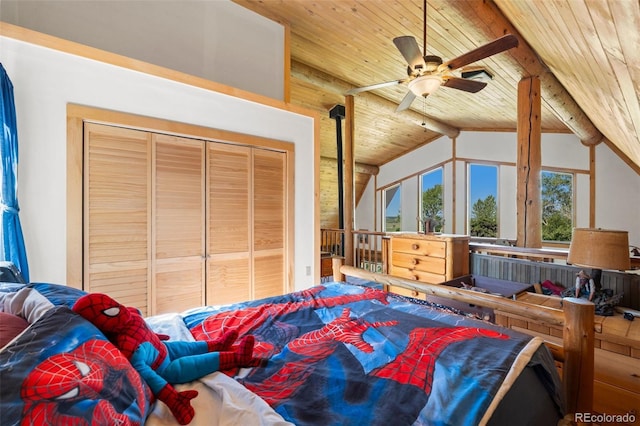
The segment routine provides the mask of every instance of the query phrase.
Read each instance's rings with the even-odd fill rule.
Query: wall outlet
[[[311,266],[306,266],[306,275],[309,276],[311,275]]]

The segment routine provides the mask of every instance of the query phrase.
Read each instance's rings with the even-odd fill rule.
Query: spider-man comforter
[[[559,389],[554,366],[548,351],[537,350],[539,341],[508,331],[369,288],[345,284],[332,283],[288,295],[222,307],[202,307],[177,315],[152,317],[147,320],[157,332],[170,334],[173,339],[214,338],[230,329],[256,336],[255,354],[268,360],[264,366],[229,372],[242,386],[220,373],[207,376],[198,382],[179,386],[199,389],[194,424],[259,424],[282,425],[283,418],[297,425],[404,425],[475,425],[490,417],[501,398],[527,363],[536,361],[554,399]],[[38,303],[30,303],[27,298],[19,308],[24,315],[28,307],[39,316],[28,329],[0,350],[0,420],[2,425],[34,424],[78,425],[101,424],[171,424],[172,416],[162,412],[162,403],[152,407],[150,391],[129,363],[97,329],[69,309],[82,292],[62,286],[34,284],[30,286]]]
[[[487,420],[510,385],[533,355],[548,352],[538,351],[539,340],[443,311],[374,289],[346,284],[331,283],[293,294],[218,308],[202,308],[185,313],[184,321],[196,340],[215,338],[231,328],[256,337],[255,355],[269,359],[265,366],[242,372],[237,377],[238,381],[264,399],[284,418],[298,425],[389,425],[418,424],[441,425],[477,425]],[[549,392],[557,399],[558,383],[551,357],[546,356],[545,381],[557,386]]]

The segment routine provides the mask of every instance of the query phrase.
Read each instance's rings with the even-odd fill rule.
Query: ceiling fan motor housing
[[[424,61],[426,65],[425,72],[433,72],[437,70],[439,66],[443,63],[442,59],[438,56],[432,55],[428,55],[424,56]]]

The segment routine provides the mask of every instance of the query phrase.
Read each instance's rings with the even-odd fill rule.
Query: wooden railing
[[[354,242],[354,266],[373,272],[382,273],[387,273],[388,255],[388,248],[389,238],[384,232],[375,232],[358,230],[353,232]]]
[[[532,248],[498,244],[489,242],[479,241],[472,239],[469,245],[470,253],[476,253],[532,260],[553,263],[557,261],[565,264],[568,256],[568,248]],[[634,256],[630,255],[630,259],[631,269],[640,269],[640,256]]]
[[[551,262],[558,260],[566,261],[568,254],[568,249],[536,248],[518,247],[485,242],[480,242],[472,240],[469,244],[470,253],[481,253],[516,258],[524,258],[532,260]]]
[[[328,253],[332,256],[344,256],[344,230],[340,229],[321,229],[321,252],[324,254]]]
[[[353,232],[353,252],[354,266],[374,272],[383,273],[387,273],[387,258],[389,237],[383,232],[375,232],[363,230],[358,230]],[[321,253],[325,256],[345,256],[344,249],[345,237],[343,229],[321,229]]]

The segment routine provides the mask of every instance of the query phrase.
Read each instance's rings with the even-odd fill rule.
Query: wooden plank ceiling
[[[445,134],[453,137],[460,130],[516,131],[517,84],[523,77],[540,76],[542,88],[542,127],[544,132],[575,132],[584,143],[596,143],[603,138],[636,172],[640,170],[640,3],[636,0],[561,0],[549,1],[515,0],[467,0],[463,1],[427,0],[427,54],[436,55],[447,61],[510,32],[520,39],[519,47],[474,63],[494,76],[487,87],[475,94],[443,87],[425,99],[415,99],[410,110],[396,114],[395,109],[408,90],[405,83],[355,95],[355,138],[354,155],[356,163],[379,166]],[[411,35],[423,46],[423,0],[233,0],[238,4],[286,25],[290,28],[291,76],[290,101],[321,112],[321,227],[337,227],[337,187],[335,169],[336,147],[336,122],[329,118],[329,109],[336,104],[344,104],[344,93],[351,88],[405,78],[407,64],[391,40],[396,36]],[[357,199],[369,175],[357,173]]]

